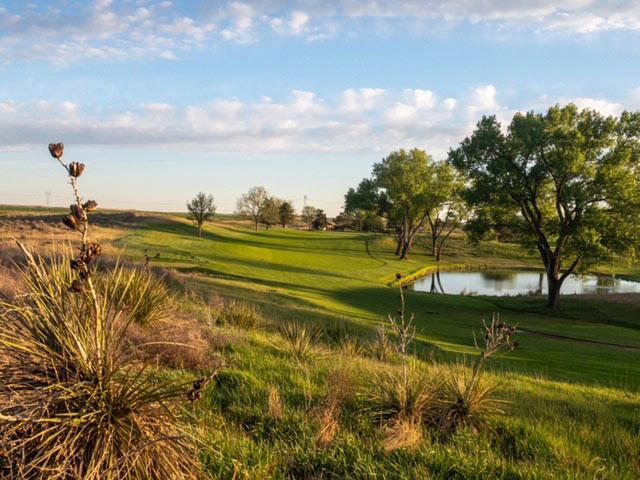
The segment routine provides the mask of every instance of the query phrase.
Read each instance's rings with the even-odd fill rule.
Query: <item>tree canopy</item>
[[[260,186],[256,186],[251,188],[247,193],[238,198],[236,208],[236,212],[252,219],[254,223],[256,232],[258,229],[264,209],[266,200],[269,196],[264,187]]]
[[[207,195],[200,191],[192,200],[186,203],[188,212],[187,217],[197,225],[198,229],[198,237],[201,238],[202,234],[202,226],[204,222],[212,218],[216,211],[216,207],[213,196],[211,194]]]
[[[618,117],[605,117],[591,109],[579,110],[573,103],[563,107],[556,105],[545,114],[531,112],[515,114],[505,133],[494,116],[483,117],[472,134],[448,155],[451,163],[465,172],[470,182],[465,198],[476,208],[466,227],[472,238],[478,239],[495,227],[508,226],[515,232],[518,242],[539,252],[546,271],[549,290],[548,306],[558,306],[560,289],[564,280],[574,271],[587,271],[600,263],[612,260],[615,253],[634,257],[640,247],[640,114],[625,112]]]
[[[308,226],[309,230],[311,230],[313,223],[314,219],[316,218],[316,214],[317,210],[314,206],[307,205],[302,208],[301,216],[305,224]]]
[[[295,211],[293,205],[291,201],[285,201],[280,205],[279,212],[279,221],[283,228],[285,228],[292,223],[295,219]]]
[[[283,201],[275,197],[267,197],[263,203],[262,212],[260,218],[262,223],[264,223],[267,227],[267,229],[274,225],[277,225],[280,221],[280,207]]]
[[[409,151],[399,150],[390,154],[380,162],[373,165],[373,174],[376,185],[384,190],[390,210],[398,222],[397,228],[398,234],[398,247],[397,252],[403,260],[407,258],[416,234],[423,224],[428,214],[434,207],[431,190],[437,174],[437,169],[432,157],[422,150],[415,148]]]

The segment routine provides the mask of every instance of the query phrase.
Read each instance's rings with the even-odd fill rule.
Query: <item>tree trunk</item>
[[[397,226],[396,225],[397,247],[395,253],[396,256],[400,255],[401,250],[402,246],[402,228]]]
[[[402,252],[400,258],[403,260],[407,259],[409,251],[411,248],[414,235],[410,235],[408,239],[403,242]]]
[[[257,220],[255,223],[255,231],[258,231],[259,229],[259,223]]]
[[[557,274],[551,271],[547,271],[548,289],[548,299],[547,306],[553,309],[558,307],[559,303],[560,291],[562,283],[558,277]]]
[[[198,238],[201,238],[202,236],[202,224],[198,224]]]

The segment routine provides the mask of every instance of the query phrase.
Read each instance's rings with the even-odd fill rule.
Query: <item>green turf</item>
[[[338,316],[356,324],[372,326],[398,307],[398,290],[387,286],[394,281],[396,271],[406,275],[428,266],[436,266],[434,258],[418,245],[407,261],[398,260],[393,254],[392,237],[365,233],[319,232],[277,228],[256,232],[248,227],[221,223],[205,227],[202,239],[197,239],[193,225],[176,218],[155,222],[148,222],[120,243],[131,256],[146,250],[153,257],[159,253],[162,264],[204,274],[202,281],[210,291],[225,290],[236,296],[255,297],[256,288],[260,295],[280,298],[280,315],[290,315],[295,304],[303,315],[306,307],[327,317]],[[564,298],[559,312],[548,312],[544,298],[521,297],[509,298],[452,296],[407,292],[408,309],[415,313],[419,331],[418,342],[424,350],[433,349],[446,358],[454,353],[474,353],[473,331],[479,328],[481,320],[496,311],[508,322],[530,331],[640,348],[640,306],[636,304],[611,304],[603,300]],[[628,351],[606,346],[526,334],[521,334],[521,347],[501,361],[501,366],[531,375],[544,374],[549,378],[563,381],[615,385],[625,381],[640,382],[640,352]],[[474,248],[459,237],[452,239],[441,265],[512,266],[538,265],[537,259],[514,245],[489,243]]]

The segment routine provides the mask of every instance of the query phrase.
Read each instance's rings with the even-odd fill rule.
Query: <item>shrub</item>
[[[281,344],[276,344],[276,347],[280,350],[291,355],[300,365],[304,364],[320,354],[319,347],[322,337],[322,331],[314,326],[303,324],[293,321],[289,321],[278,325],[277,329],[283,341]]]
[[[498,407],[501,402],[494,397],[495,384],[482,377],[483,370],[489,358],[506,350],[513,350],[518,346],[518,342],[513,341],[511,337],[515,331],[515,327],[500,321],[498,314],[493,314],[491,321],[488,325],[483,319],[485,347],[481,349],[476,341],[476,347],[480,354],[470,370],[459,364],[449,370],[444,379],[442,390],[442,404],[439,410],[439,418],[438,422],[440,429],[443,433],[449,433],[464,425],[468,425],[477,430],[483,428],[489,415],[500,411]]]
[[[436,421],[436,425],[442,433],[450,433],[462,426],[469,426],[475,430],[483,429],[487,424],[487,420],[489,416],[500,412],[501,401],[495,398],[495,391],[496,383],[485,378],[480,378],[472,385],[474,370],[466,367],[462,362],[447,368],[443,374],[443,381],[438,394],[438,413]]]
[[[386,367],[374,373],[373,379],[368,389],[366,399],[371,405],[370,410],[374,417],[378,418],[386,423],[400,419],[416,423],[422,423],[426,421],[431,421],[435,413],[438,387],[438,382],[431,377],[414,361],[407,364],[405,381],[404,372],[392,367]]]
[[[237,300],[232,300],[229,302],[224,304],[221,316],[222,323],[244,329],[250,329],[259,326],[263,323],[263,316],[258,308],[246,302]]]
[[[149,325],[159,322],[167,317],[170,306],[170,294],[164,276],[157,277],[149,269],[126,267],[117,263],[114,269],[123,279],[119,281],[115,290],[110,292],[111,300],[117,308],[126,311],[131,317],[134,322],[140,325]],[[105,288],[98,281],[97,290]]]
[[[125,277],[111,273],[104,283],[104,296],[98,297],[100,309],[95,311],[90,292],[74,293],[61,281],[68,277],[69,256],[54,257],[49,265],[28,256],[29,264],[21,272],[29,294],[1,304],[0,320],[0,354],[6,361],[0,362],[0,441],[4,448],[6,474],[14,478],[89,479],[137,477],[152,478],[191,478],[195,469],[193,454],[182,442],[184,435],[174,425],[168,402],[185,394],[185,386],[177,384],[159,384],[144,367],[137,367],[123,352],[124,335],[128,321],[116,307],[109,293],[120,289]]]

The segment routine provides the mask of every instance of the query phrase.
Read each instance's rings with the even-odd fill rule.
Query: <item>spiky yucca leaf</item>
[[[157,382],[146,369],[124,355],[123,340],[130,320],[114,301],[113,292],[132,284],[131,276],[118,266],[107,274],[99,294],[97,311],[89,293],[73,293],[68,290],[72,275],[69,255],[54,256],[48,264],[25,251],[28,265],[21,270],[28,294],[0,303],[0,466],[0,473],[10,478],[41,479],[77,479],[132,478],[137,479],[196,478],[198,474],[192,450],[184,434],[174,424],[169,402],[185,394],[185,385]]]

